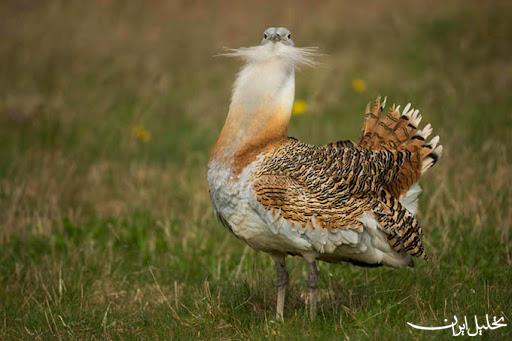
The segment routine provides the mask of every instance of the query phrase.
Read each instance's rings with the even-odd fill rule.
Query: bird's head
[[[261,42],[261,45],[271,44],[275,44],[279,43],[290,46],[293,46],[294,44],[291,33],[287,28],[283,27],[270,27],[265,30],[263,34],[263,38]]]
[[[260,45],[249,47],[245,47],[234,49],[229,49],[221,56],[235,57],[239,57],[243,59],[248,63],[257,63],[280,60],[295,66],[306,65],[311,66],[315,64],[314,57],[317,56],[317,49],[312,47],[295,47],[290,30],[284,27],[269,27],[263,32],[263,36]]]

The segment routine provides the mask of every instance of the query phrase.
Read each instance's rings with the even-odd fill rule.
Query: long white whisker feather
[[[296,66],[315,66],[317,63],[314,58],[321,56],[317,47],[298,47],[282,45],[277,49],[272,49],[265,45],[259,45],[261,46],[246,47],[231,49],[226,49],[225,52],[215,56],[220,56],[240,58],[247,62],[264,62],[271,59],[279,58],[290,61]]]

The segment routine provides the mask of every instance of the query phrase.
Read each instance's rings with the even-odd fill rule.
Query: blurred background
[[[511,294],[507,282],[511,277],[512,173],[512,3],[505,1],[251,1],[23,1],[0,2],[0,313],[2,338],[65,337],[197,337],[201,338],[292,337],[299,329],[304,336],[390,337],[405,333],[418,338],[398,315],[427,323],[442,322],[448,299],[455,313],[499,314],[510,317]],[[240,63],[217,56],[224,48],[257,45],[267,26],[286,26],[292,31],[297,46],[318,46],[324,55],[315,69],[303,69],[296,76],[296,99],[290,134],[306,142],[320,144],[342,139],[358,139],[366,102],[385,94],[391,103],[411,103],[422,111],[424,121],[431,122],[445,149],[442,160],[424,179],[419,213],[432,263],[411,272],[374,271],[323,264],[323,318],[311,327],[301,310],[302,264],[295,262],[288,323],[272,324],[274,301],[272,262],[231,237],[212,216],[206,184],[206,167],[210,148],[225,121],[232,83]],[[446,299],[445,289],[461,294]],[[389,289],[390,294],[380,294],[377,288]]]

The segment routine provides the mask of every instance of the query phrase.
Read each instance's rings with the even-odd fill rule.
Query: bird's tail
[[[388,186],[387,190],[397,198],[404,196],[418,180],[420,176],[433,166],[441,156],[443,147],[439,144],[439,136],[435,136],[429,142],[425,141],[432,132],[432,128],[430,124],[425,125],[422,129],[418,129],[422,117],[417,110],[413,109],[409,102],[401,112],[399,106],[392,105],[387,114],[383,115],[386,102],[386,97],[382,103],[380,97],[372,104],[368,104],[365,111],[366,115],[363,125],[361,138],[358,144],[362,147],[377,150],[383,149],[388,150],[406,151],[404,161],[396,180]]]

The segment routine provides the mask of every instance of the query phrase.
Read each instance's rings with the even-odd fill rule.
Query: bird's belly
[[[230,170],[211,161],[208,172],[208,180],[211,200],[215,211],[223,223],[232,233],[255,249],[267,252],[288,253],[300,253],[310,251],[312,247],[297,234],[286,228],[282,229],[269,222],[259,209],[250,181],[250,177],[254,166],[250,165],[237,177],[232,176]]]
[[[276,229],[274,225],[265,222],[252,205],[251,194],[247,191],[239,191],[232,188],[223,188],[212,195],[212,201],[216,212],[223,222],[226,227],[237,237],[245,242],[255,249],[267,252],[286,253],[298,253],[302,251],[308,251],[311,246],[298,236],[294,236],[287,229]]]
[[[301,254],[305,252],[311,251],[311,245],[304,240],[298,235],[294,236],[291,231],[281,230],[276,230],[273,225],[265,223],[257,213],[250,207],[247,206],[242,209],[234,216],[229,220],[240,222],[239,224],[231,224],[233,233],[239,238],[243,240],[249,245],[255,249],[272,253],[284,253]]]
[[[397,254],[388,244],[385,234],[377,228],[376,221],[369,218],[363,222],[364,229],[355,229],[350,226],[333,229],[317,228],[310,226],[304,227],[279,217],[279,213],[270,211],[257,201],[250,181],[252,172],[251,165],[237,177],[233,177],[228,169],[209,164],[208,179],[211,199],[214,209],[224,224],[235,236],[244,241],[254,249],[272,253],[287,253],[333,262],[346,262],[370,264],[381,264],[400,267],[409,264],[410,257]]]

